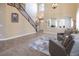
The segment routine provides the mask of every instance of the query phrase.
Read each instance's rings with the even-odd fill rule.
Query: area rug
[[[45,54],[49,55],[49,40],[51,40],[51,38],[47,36],[43,36],[39,37],[35,38],[35,39],[29,46],[29,47],[41,52]],[[55,39],[54,37],[53,39]]]

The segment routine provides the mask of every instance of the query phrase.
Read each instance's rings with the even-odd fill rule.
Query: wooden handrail
[[[34,21],[33,20],[28,14],[24,8],[21,3],[6,3],[9,5],[14,7],[18,9],[18,10],[26,19],[34,28],[36,31],[37,33],[37,27]]]

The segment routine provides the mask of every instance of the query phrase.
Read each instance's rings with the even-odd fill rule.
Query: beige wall
[[[3,20],[4,24],[4,29],[3,27],[4,31],[3,33],[5,33],[4,37],[6,34],[6,37],[10,37],[19,35],[31,33],[35,33],[35,32],[34,28],[30,25],[28,21],[26,21],[26,19],[18,12],[16,8],[9,6],[5,4],[0,4],[0,9],[2,12],[2,14],[0,14],[1,15],[0,20]],[[75,21],[76,23],[76,16],[77,4],[58,4],[58,6],[56,10],[54,11],[56,12],[55,16],[59,18],[61,18],[65,16],[69,16],[73,18],[74,24],[73,28],[77,27],[76,26]],[[50,30],[51,33],[56,32],[63,32],[64,30],[65,29],[60,30],[62,29],[52,28],[52,29],[48,27],[47,26],[47,21],[45,21],[51,17],[51,15],[53,15],[52,11],[53,11],[51,7],[51,4],[45,4],[45,13],[44,22],[42,24],[42,28],[43,28],[45,32],[49,32]],[[14,13],[12,12],[20,14],[19,15],[19,23],[12,23],[11,20],[11,13]]]
[[[35,31],[33,27],[32,27],[28,21],[26,21],[26,20],[19,12],[16,8],[9,6],[6,4],[1,4],[4,6],[2,7],[4,11],[4,14],[2,14],[4,17],[4,19],[3,19],[5,23],[5,33],[6,37],[12,37],[25,34],[34,33],[35,33]],[[18,13],[19,17],[19,22],[17,23],[12,23],[11,20],[11,13]]]
[[[51,4],[45,4],[45,13],[44,22],[45,20],[44,24],[44,28],[43,28],[45,32],[46,30],[46,32],[50,30],[50,31],[55,32],[59,32],[60,30],[58,28],[52,29],[47,26],[47,20],[51,18],[51,16],[55,15],[54,16],[54,17],[59,18],[64,18],[66,16],[72,17],[73,22],[74,22],[73,26],[74,30],[76,27],[75,23],[76,19],[76,14],[77,8],[77,4],[72,4],[64,3],[62,4],[58,4],[58,6],[54,11],[51,6],[53,5]],[[64,32],[64,29],[60,29],[63,30]],[[55,13],[55,14],[54,15],[54,13]]]
[[[0,38],[4,38],[5,34],[5,19],[4,21],[5,15],[5,9],[2,7],[6,7],[2,4],[0,4]]]

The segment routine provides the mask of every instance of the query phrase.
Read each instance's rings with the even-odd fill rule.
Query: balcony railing
[[[31,17],[30,17],[25,9],[23,4],[21,3],[7,3],[7,4],[16,8],[17,8],[17,9],[26,19],[34,28],[36,31],[37,33],[37,27],[35,23]]]

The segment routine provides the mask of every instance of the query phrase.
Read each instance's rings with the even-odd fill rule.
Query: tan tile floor
[[[34,34],[33,34],[21,37],[14,39],[4,41],[0,41],[0,55],[3,56],[46,56],[46,55],[40,52],[30,48],[28,46],[32,41],[33,43],[34,38],[35,38],[42,35],[47,35],[49,34],[41,33],[36,33]]]

